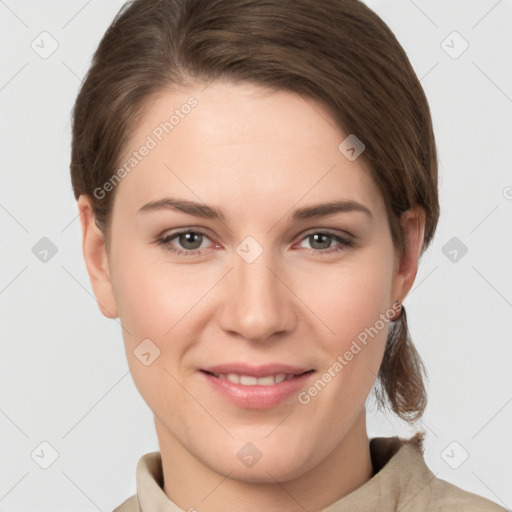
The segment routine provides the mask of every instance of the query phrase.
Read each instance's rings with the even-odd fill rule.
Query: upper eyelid
[[[343,230],[343,231],[336,230],[331,228],[326,228],[324,229],[315,229],[307,230],[304,234],[303,232],[302,237],[304,237],[317,233],[328,234],[334,236],[345,237],[350,238],[354,238],[354,236],[348,232]]]

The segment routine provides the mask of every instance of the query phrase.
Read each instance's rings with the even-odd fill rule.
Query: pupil
[[[320,234],[314,234],[313,237],[313,242],[312,244],[313,248],[317,248],[322,249],[329,248],[331,241],[331,237],[330,235]],[[315,247],[315,243],[320,245],[320,247]]]
[[[188,232],[190,233],[182,233],[180,236],[180,243],[184,248],[191,249],[196,249],[200,247],[202,239],[202,235],[198,233]]]

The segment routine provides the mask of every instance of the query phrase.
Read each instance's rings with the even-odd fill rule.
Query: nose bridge
[[[262,340],[270,336],[274,333],[283,331],[291,327],[292,313],[289,294],[286,293],[286,289],[277,276],[278,272],[274,269],[277,263],[270,248],[264,249],[260,244],[256,245],[253,240],[246,240],[240,244],[234,257],[234,267],[230,275],[230,295],[223,317],[223,326],[226,330],[235,331],[247,338],[255,340]]]
[[[273,266],[273,259],[270,254],[270,249],[261,254],[258,258],[251,262],[246,261],[242,258],[237,258],[238,260],[235,264],[234,275],[240,285],[247,292],[243,295],[256,298],[261,293],[269,299],[274,298],[276,291],[276,280],[275,273],[270,270]]]

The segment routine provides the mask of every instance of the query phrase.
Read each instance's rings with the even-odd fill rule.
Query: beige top
[[[324,509],[320,512],[460,512],[506,512],[506,509],[485,498],[469,492],[436,477],[427,466],[423,457],[422,434],[418,433],[410,439],[402,439],[398,437],[378,438],[370,439],[370,449],[374,476],[361,486]],[[169,499],[162,490],[163,476],[160,452],[151,452],[142,456],[137,465],[136,474],[137,494],[130,497],[112,512],[184,512]]]

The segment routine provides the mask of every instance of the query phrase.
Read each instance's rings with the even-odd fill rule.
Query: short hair
[[[154,95],[194,83],[206,83],[218,79],[256,84],[278,91],[289,91],[321,103],[345,133],[354,135],[364,143],[365,149],[361,155],[383,197],[395,251],[400,257],[407,246],[399,216],[414,205],[422,206],[426,214],[422,254],[433,239],[439,217],[437,153],[429,106],[423,89],[404,50],[383,20],[360,0],[133,0],[123,6],[104,35],[94,55],[91,66],[82,84],[73,109],[71,177],[75,198],[87,193],[92,199],[95,221],[104,233],[108,251],[110,222],[116,187],[100,199],[93,193],[113,176],[145,106]],[[410,423],[422,415],[426,405],[425,368],[408,332],[405,309],[398,322],[390,322],[385,352],[378,376],[377,398],[379,406],[386,406],[386,398],[396,414]]]

